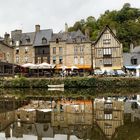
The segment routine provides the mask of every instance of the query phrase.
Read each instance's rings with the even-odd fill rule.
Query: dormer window
[[[30,38],[27,38],[26,41],[28,43],[30,43]]]
[[[16,41],[16,46],[19,46],[20,42],[18,41]]]
[[[22,44],[22,41],[20,39],[20,44]]]
[[[47,44],[47,40],[44,36],[42,39],[42,44]]]
[[[137,65],[138,63],[137,62],[137,58],[131,58],[131,64],[133,65]]]
[[[59,39],[57,37],[56,42],[57,43],[59,43]]]
[[[10,41],[10,45],[11,47],[14,43],[14,41]]]

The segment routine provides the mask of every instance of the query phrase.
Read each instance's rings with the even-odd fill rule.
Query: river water
[[[8,89],[1,89],[0,92],[0,140],[110,140],[140,140],[140,90],[138,89],[124,88],[126,89],[115,89],[111,90],[107,89],[106,90],[100,89],[56,89],[55,91],[44,89],[14,89],[16,90]]]

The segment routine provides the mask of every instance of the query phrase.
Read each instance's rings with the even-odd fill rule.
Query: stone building
[[[6,33],[5,34],[4,38],[0,38],[0,61],[2,62],[13,63],[13,49],[14,48],[10,47],[9,43],[10,39],[10,35]]]
[[[53,34],[52,40],[50,42],[50,63],[55,64],[58,68],[62,66],[68,66],[66,67],[77,66],[78,68],[85,69],[90,69],[91,67],[91,43],[90,41],[80,30],[71,32],[67,32],[67,29],[65,32],[61,32],[56,34]]]
[[[51,40],[53,32],[52,29],[40,30],[40,26],[38,25],[36,25],[36,33],[34,43],[33,45],[35,50],[35,63],[39,63],[37,64],[45,62],[50,63],[50,46],[49,41]]]
[[[105,27],[97,39],[93,44],[93,52],[92,50],[93,56],[93,68],[96,69],[106,70],[115,69],[122,69],[123,65],[122,52],[122,45],[119,41],[117,37],[116,38],[115,30],[113,31],[108,27],[110,26],[105,26]]]
[[[22,30],[15,30],[11,32],[11,39],[12,39],[10,44],[14,47],[14,63],[17,64],[21,65],[27,63],[34,63],[34,51],[33,44],[35,36],[35,32],[27,33],[22,33]]]
[[[94,43],[92,44],[90,40],[89,39],[89,34],[87,30],[85,32],[85,36],[79,29],[78,31],[68,32],[68,27],[66,23],[65,28],[65,32],[53,33],[53,30],[51,29],[40,30],[40,25],[36,25],[35,28],[35,32],[28,33],[24,33],[23,34],[21,30],[16,30],[11,32],[11,46],[14,47],[14,63],[17,64],[21,65],[27,63],[41,63],[45,62],[56,65],[56,69],[60,69],[61,67],[66,66],[70,68],[73,66],[77,67],[80,69],[101,69],[105,70],[112,69],[122,69],[123,65],[122,52],[122,45],[117,38],[115,33],[107,26],[104,28],[100,35]]]
[[[13,72],[13,63],[12,65],[13,61],[13,48],[9,45],[10,39],[10,35],[6,33],[5,34],[4,38],[0,38],[0,74],[3,75],[11,75]]]
[[[14,63],[17,64],[21,65],[27,63],[35,63],[50,62],[49,59],[50,55],[49,46],[49,42],[51,38],[52,32],[52,30],[51,29],[45,30],[40,30],[40,25],[35,25],[35,32],[32,32],[22,33],[22,30],[15,30],[11,32],[11,43],[10,43],[13,48],[14,46]]]

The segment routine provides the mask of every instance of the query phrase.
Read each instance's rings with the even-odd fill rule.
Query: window
[[[102,55],[102,50],[100,49],[98,49],[98,55]]]
[[[103,55],[111,55],[112,53],[111,48],[107,48],[103,49]]]
[[[136,58],[132,58],[131,61],[132,66],[133,65],[137,65],[137,59]]]
[[[25,47],[25,53],[28,53],[28,47]]]
[[[53,56],[53,64],[56,64],[56,56]]]
[[[111,66],[112,64],[112,59],[110,58],[106,58],[102,61],[104,61],[103,64],[104,62],[104,66]]]
[[[53,47],[53,54],[56,54],[56,47]]]
[[[6,61],[9,61],[10,59],[10,55],[8,51],[6,54]]]
[[[56,42],[57,43],[59,43],[59,39],[57,37]]]
[[[38,64],[42,63],[41,62],[41,57],[36,58],[38,59]]]
[[[105,106],[104,104],[105,109],[112,109],[112,103],[105,103]]]
[[[20,57],[16,56],[16,63],[19,63],[19,58]]]
[[[112,114],[104,114],[104,119],[107,120],[111,120],[112,118]]]
[[[27,38],[26,41],[28,43],[30,43],[30,38]]]
[[[62,54],[62,47],[59,47],[59,54]]]
[[[78,53],[78,49],[75,45],[74,50],[74,54],[77,54]]]
[[[16,42],[16,46],[19,46],[19,43],[21,42],[17,41]]]
[[[80,57],[80,64],[84,64],[84,58],[82,57]]]
[[[44,36],[42,39],[42,44],[47,44],[47,40]]]
[[[78,59],[76,55],[74,58],[74,64],[78,64]]]
[[[80,46],[80,51],[81,53],[84,52],[84,46]]]
[[[10,41],[10,46],[14,45],[13,44],[13,41]]]
[[[107,129],[112,128],[112,124],[106,123],[105,122],[104,128]]]
[[[111,39],[103,39],[103,44],[110,44],[111,43]]]
[[[43,62],[46,62],[47,64],[47,57],[43,57]]]
[[[25,59],[25,63],[29,62],[28,61],[28,57],[26,55]]]
[[[62,56],[59,56],[59,64],[62,64],[63,59]]]
[[[42,51],[42,54],[45,54],[44,48]]]
[[[19,48],[16,48],[16,54],[19,54]]]

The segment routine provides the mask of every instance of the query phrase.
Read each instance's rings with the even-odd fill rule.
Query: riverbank
[[[4,79],[0,79],[0,88],[48,88],[48,85],[53,85],[64,84],[65,86],[65,88],[108,88],[113,89],[111,88],[126,87],[140,87],[140,78],[116,77],[89,77],[91,78],[85,77],[76,77],[60,79],[61,78],[49,78],[51,79],[45,78],[40,78],[42,79],[34,78],[27,78],[22,77],[22,78]]]

